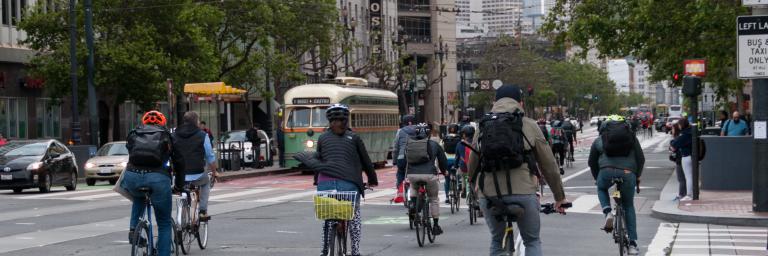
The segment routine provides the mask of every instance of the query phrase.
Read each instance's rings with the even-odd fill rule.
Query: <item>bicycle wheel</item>
[[[449,201],[451,212],[451,214],[454,214],[456,210],[455,207],[454,201],[456,200],[455,195],[455,190],[454,186],[456,185],[456,181],[454,176],[449,176],[450,181],[446,180],[446,182],[450,182],[449,189],[448,197],[447,197]]]
[[[620,251],[620,255],[622,256],[626,254],[628,250],[628,246],[629,242],[627,236],[625,227],[625,223],[623,210],[621,207],[617,207],[617,212],[615,220],[616,222],[615,229],[617,230],[618,244]]]
[[[175,221],[176,220],[171,219],[172,223],[171,247],[171,251],[172,255],[176,256],[180,255],[180,246],[178,242],[178,227]]]
[[[476,204],[474,192],[473,193],[470,189],[469,195],[467,197],[467,203],[469,206],[469,213],[470,225],[477,223],[477,219]]]
[[[509,229],[509,231],[504,233],[505,234],[502,241],[502,249],[507,252],[508,252],[509,255],[513,255],[515,250],[515,249],[514,245],[515,241],[514,233],[512,223],[508,223],[507,225],[508,225],[507,229]]]
[[[208,221],[198,221],[197,229],[195,233],[195,236],[197,240],[200,249],[203,250],[207,247],[208,237]]]
[[[335,226],[337,227],[335,231],[335,232],[339,233],[336,235],[336,240],[335,242],[337,246],[337,255],[335,256],[345,256],[347,252],[347,233],[348,228],[345,222],[340,222]]]
[[[425,202],[424,206],[422,209],[422,216],[424,224],[423,226],[424,230],[430,243],[434,243],[435,237],[435,236],[432,231],[433,227],[432,219],[430,211],[430,206],[428,202],[428,197],[427,199],[423,201]]]
[[[152,250],[152,246],[148,244],[149,238],[150,237],[149,230],[147,227],[148,224],[146,220],[142,220],[136,225],[132,239],[133,242],[131,252],[131,256],[140,256],[151,255]]]
[[[416,230],[416,234],[417,240],[419,247],[423,247],[426,239],[426,232],[425,227],[426,223],[423,223],[423,219],[421,215],[420,208],[422,205],[423,201],[423,197],[419,196],[418,200],[417,198],[416,209],[414,219],[413,224],[414,222],[414,229]]]
[[[453,203],[457,213],[458,212],[460,211],[460,203],[461,199],[460,194],[461,194],[460,189],[458,182],[458,177],[456,176],[454,176],[453,183],[453,196],[454,200],[451,202]]]
[[[189,203],[188,199],[181,199],[181,203],[184,205],[181,208],[181,220],[179,232],[180,244],[181,250],[184,255],[190,254],[191,250],[191,245],[194,239],[193,228],[191,223],[192,219],[190,207]]]

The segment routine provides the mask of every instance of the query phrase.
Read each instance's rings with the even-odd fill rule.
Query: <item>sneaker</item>
[[[637,245],[630,245],[628,251],[628,255],[639,255],[639,249]]]
[[[565,172],[564,171],[563,167],[561,167],[559,168],[560,172],[560,175],[564,175]]]
[[[134,242],[134,232],[135,231],[131,230],[129,232],[129,244],[133,245],[137,243]],[[147,243],[147,242],[146,238],[142,237],[140,237],[139,242],[138,244],[142,247],[146,247]]]
[[[603,229],[606,232],[612,232],[614,223],[614,216],[612,213],[608,213],[606,217]]]
[[[686,196],[681,199],[679,200],[682,201],[691,201],[693,200],[692,197],[688,196]]]
[[[200,210],[199,215],[199,220],[203,222],[209,221],[211,218],[211,217],[207,215],[207,211],[205,210]]]
[[[438,236],[436,235],[440,235],[444,232],[443,231],[439,225],[435,224],[433,227],[432,232],[433,235]]]

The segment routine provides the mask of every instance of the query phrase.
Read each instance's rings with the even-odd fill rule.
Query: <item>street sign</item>
[[[768,78],[768,16],[737,16],[738,54],[737,62],[738,78],[743,79]]]
[[[703,77],[706,75],[706,61],[703,59],[694,59],[690,60],[684,60],[684,75]]]
[[[490,81],[488,80],[482,80],[480,84],[481,91],[482,90],[489,90],[490,88]]]
[[[742,0],[742,5],[745,6],[753,6],[768,5],[768,0]]]
[[[493,81],[492,86],[495,90],[498,90],[503,84],[503,82],[502,81],[497,79]]]

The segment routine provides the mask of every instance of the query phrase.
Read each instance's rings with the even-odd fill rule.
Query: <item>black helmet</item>
[[[340,104],[333,104],[333,105],[329,107],[326,111],[326,116],[329,121],[337,119],[348,120],[350,112],[348,107],[346,105]]]
[[[448,127],[448,133],[451,133],[455,134],[459,132],[459,128],[460,129],[458,124],[450,124]]]
[[[411,124],[415,123],[415,119],[414,115],[409,115],[411,114],[402,116],[401,120],[404,125],[408,125],[409,123]]]
[[[465,135],[469,138],[471,138],[473,137],[475,132],[475,128],[474,127],[470,125],[465,125],[461,130],[461,135]]]
[[[430,136],[431,132],[430,126],[428,124],[424,123],[420,123],[416,125],[416,137],[423,138],[427,138]]]

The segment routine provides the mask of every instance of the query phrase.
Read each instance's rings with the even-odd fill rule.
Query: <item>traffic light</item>
[[[676,72],[675,72],[672,77],[675,82],[679,81],[680,78],[678,73]]]
[[[701,94],[701,84],[702,82],[700,77],[692,76],[685,76],[683,80],[683,86],[682,91],[684,95],[691,97],[695,97]]]

